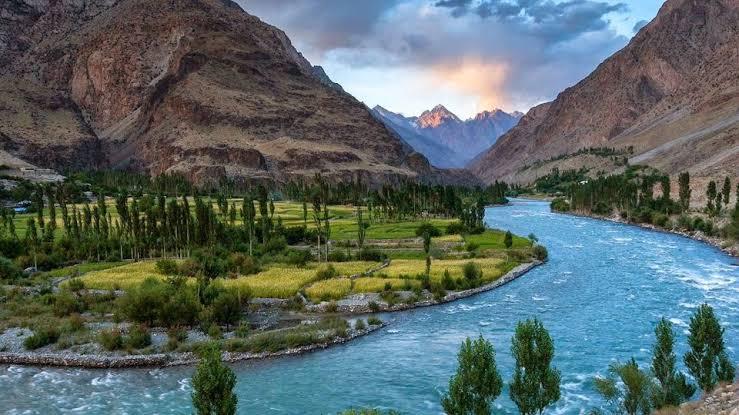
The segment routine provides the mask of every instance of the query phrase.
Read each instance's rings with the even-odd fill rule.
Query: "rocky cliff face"
[[[464,121],[443,106],[439,105],[431,110],[426,111],[417,117],[405,117],[378,106],[373,109],[376,116],[396,131],[407,142],[415,149],[428,157],[432,164],[441,167],[464,167],[476,156],[494,144],[499,137],[516,125],[523,114],[517,113],[509,114],[501,110],[485,111],[468,120]]]
[[[581,148],[598,147],[633,148],[630,163],[651,165],[673,174],[688,170],[695,175],[736,175],[739,170],[739,27],[739,0],[668,0],[653,21],[639,32],[626,47],[605,61],[586,79],[562,92],[555,101],[533,108],[515,128],[503,137],[471,166],[474,172],[488,182],[498,179],[514,182],[528,181],[534,178],[524,172],[530,164],[577,152]],[[557,163],[548,163],[547,168],[559,167]]]
[[[42,166],[131,168],[154,174],[180,172],[200,183],[224,178],[278,180],[318,173],[342,179],[361,172],[374,182],[413,178],[444,180],[446,173],[433,169],[392,133],[362,105],[301,56],[284,33],[250,15],[228,0],[175,0],[165,1],[127,0],[9,0],[0,5],[0,105],[0,142],[5,150]],[[454,181],[463,174],[454,172]]]

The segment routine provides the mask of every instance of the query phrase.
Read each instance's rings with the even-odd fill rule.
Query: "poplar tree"
[[[236,413],[238,399],[233,390],[236,384],[236,377],[232,370],[222,363],[221,352],[217,344],[211,343],[203,348],[200,354],[201,359],[192,378],[193,391],[191,397],[197,415],[232,415]]]
[[[691,195],[692,192],[690,188],[690,176],[688,172],[684,172],[679,175],[679,194],[680,204],[683,210],[684,211],[688,211],[689,207]]]
[[[654,389],[653,402],[656,409],[660,409],[669,406],[678,406],[685,401],[689,399],[695,392],[695,387],[689,384],[684,374],[677,371],[676,366],[676,356],[674,351],[675,335],[671,323],[663,317],[655,328],[656,342],[653,349],[653,358],[651,367],[652,371],[658,382],[658,386]]]
[[[561,376],[558,370],[551,367],[554,354],[554,344],[548,332],[538,318],[518,323],[512,340],[511,351],[516,362],[512,381],[510,387],[510,396],[523,415],[541,414],[546,407],[552,405],[560,399],[560,384]]]
[[[713,308],[706,304],[702,304],[691,318],[689,329],[688,342],[690,349],[684,356],[684,361],[690,373],[704,392],[711,392],[718,382],[733,382],[735,374],[735,368],[730,361],[726,352],[723,337],[724,331],[714,313]]]
[[[714,202],[717,196],[717,189],[715,181],[710,181],[706,192],[707,200],[707,204],[706,209],[707,213],[711,214],[711,215],[715,214],[715,207]]]
[[[449,380],[449,393],[442,398],[442,408],[449,415],[483,415],[490,414],[492,402],[502,393],[503,382],[495,361],[495,352],[491,343],[481,336],[474,342],[468,337],[462,345],[458,357],[458,368],[456,374]]]
[[[724,180],[722,192],[723,198],[723,202],[724,206],[728,207],[730,202],[730,200],[731,184],[730,179],[727,175]]]

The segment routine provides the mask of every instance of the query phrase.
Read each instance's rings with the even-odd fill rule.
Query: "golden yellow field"
[[[316,279],[316,270],[311,268],[302,268],[282,266],[269,268],[257,274],[248,276],[244,276],[234,279],[225,280],[224,286],[238,288],[248,287],[254,297],[277,298],[289,298],[295,296],[302,287],[312,282]]]
[[[479,265],[483,272],[483,281],[490,281],[498,278],[504,273],[499,267],[504,264],[504,260],[497,258],[481,258],[477,259],[461,259],[433,260],[431,264],[431,271],[430,276],[433,281],[440,281],[444,273],[447,268],[454,279],[462,276],[462,269],[465,264],[469,262],[473,262]],[[389,266],[380,272],[394,278],[403,276],[413,278],[425,272],[425,260],[401,259],[393,260]]]
[[[308,287],[305,291],[309,298],[314,301],[337,300],[343,298],[351,292],[352,281],[347,278],[336,278],[334,279],[319,281]]]
[[[86,273],[81,278],[87,288],[94,289],[108,290],[113,289],[121,289],[125,290],[141,283],[148,277],[165,278],[157,272],[155,261],[144,261],[124,265],[112,268]]]
[[[391,278],[367,277],[362,278],[359,278],[354,281],[354,292],[361,293],[381,292],[385,291],[387,284],[390,284],[391,290],[407,290],[422,286],[421,285],[421,281],[409,279]]]

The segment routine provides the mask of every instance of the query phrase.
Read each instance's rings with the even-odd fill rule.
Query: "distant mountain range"
[[[632,164],[649,165],[672,175],[685,171],[704,178],[739,177],[739,0],[667,0],[651,23],[642,28],[627,46],[600,64],[596,70],[577,84],[565,90],[553,101],[531,109],[521,122],[471,165],[471,169],[486,182],[497,180],[520,183],[528,183],[556,168],[560,170],[586,168],[593,174],[619,172],[625,169],[624,157]],[[616,149],[618,157],[598,157],[581,149],[604,147]]]
[[[442,105],[438,105],[432,109],[424,112],[418,117],[406,117],[377,105],[372,111],[375,116],[400,135],[400,137],[417,151],[425,155],[433,165],[444,168],[459,167],[464,167],[478,155],[494,144],[498,138],[516,125],[524,114],[516,112],[510,114],[498,109],[491,111],[485,111],[466,121],[462,120]]]

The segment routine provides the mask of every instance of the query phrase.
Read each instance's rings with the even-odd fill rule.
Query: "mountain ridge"
[[[497,138],[514,126],[523,114],[517,112],[509,114],[499,109],[481,112],[464,121],[444,106],[440,104],[418,116],[408,117],[388,110],[381,106],[375,106],[372,110],[376,117],[392,128],[407,142],[415,149],[428,157],[431,163],[439,167],[464,167],[480,153],[490,147]]]
[[[559,94],[554,101],[535,107],[510,131],[469,167],[485,181],[503,180],[515,183],[528,183],[556,167],[589,168],[593,171],[615,172],[624,169],[611,161],[563,156],[562,161],[541,164],[536,169],[530,166],[549,159],[576,153],[580,149],[591,147],[612,147],[622,150],[634,148],[629,161],[656,167],[673,175],[685,170],[700,176],[736,175],[739,164],[739,71],[736,64],[739,58],[736,46],[739,42],[739,0],[714,0],[703,2],[688,0],[668,0],[660,10],[656,18],[642,29],[625,47],[604,61],[586,78]]]
[[[45,168],[121,168],[157,174],[179,172],[198,184],[226,179],[283,181],[320,173],[345,182],[362,173],[370,181],[389,182],[413,178],[433,182],[478,182],[470,173],[438,170],[375,118],[367,108],[332,82],[321,68],[312,66],[294,47],[284,32],[243,11],[235,2],[219,0],[175,0],[151,3],[143,0],[80,0],[73,2],[17,0],[0,6],[0,62],[7,63],[0,70],[0,148]]]

